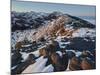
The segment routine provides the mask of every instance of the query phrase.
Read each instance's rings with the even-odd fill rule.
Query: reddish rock
[[[80,63],[79,64],[79,59],[76,57],[74,57],[70,60],[69,69],[73,71],[76,70],[81,70]]]
[[[85,70],[93,69],[93,65],[92,61],[91,61],[87,59],[83,59],[81,63],[81,67],[84,71]]]
[[[46,48],[43,48],[39,50],[40,57],[41,56],[45,56],[43,57],[48,56],[48,52],[47,52]]]

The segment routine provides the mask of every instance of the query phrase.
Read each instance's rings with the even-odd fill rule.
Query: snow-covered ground
[[[58,25],[57,21],[59,21],[59,20],[58,18],[56,22],[56,20],[50,23],[49,22],[51,21],[45,21],[45,24],[49,24],[47,23],[51,24],[51,27],[50,25],[47,27],[46,25],[39,30],[39,28],[38,30],[34,29],[24,30],[17,30],[13,32],[11,32],[11,44],[12,50],[15,50],[15,46],[17,42],[22,42],[26,40],[27,40],[30,42],[26,44],[22,44],[22,47],[25,47],[24,50],[28,50],[27,46],[28,47],[33,46],[34,38],[37,39],[40,37],[37,38],[32,35],[35,35],[37,31],[38,33],[40,33],[36,36],[40,36],[43,35],[43,36],[46,40],[46,42],[37,41],[39,42],[35,44],[39,45],[38,46],[38,48],[37,49],[30,52],[21,51],[23,50],[21,49],[20,48],[20,52],[22,56],[23,60],[20,61],[22,62],[26,62],[24,61],[28,58],[29,54],[34,54],[35,58],[36,57],[38,58],[34,61],[36,61],[35,63],[28,66],[22,73],[32,73],[36,72],[34,73],[39,72],[53,72],[54,70],[54,68],[52,64],[50,64],[47,66],[45,66],[47,61],[48,61],[48,58],[44,58],[43,56],[39,57],[40,53],[39,55],[39,49],[40,49],[47,46],[49,44],[51,44],[51,40],[52,42],[51,38],[50,38],[46,35],[44,34],[47,33],[51,33],[53,28],[55,27],[56,29],[56,26],[54,26],[55,24]],[[85,41],[87,41],[89,40],[84,37],[95,38],[96,36],[96,29],[94,28],[81,28],[83,27],[79,28],[75,31],[72,34],[71,40],[73,38],[79,37],[84,38]],[[82,52],[78,50],[74,50],[72,49],[70,50],[65,48],[65,46],[66,46],[72,43],[70,40],[67,40],[63,41],[61,40],[65,38],[67,39],[71,39],[69,38],[68,37],[59,35],[60,36],[56,36],[53,40],[57,42],[58,42],[58,43],[60,47],[60,48],[64,48],[66,52],[71,51],[74,53],[75,53],[76,57],[79,57],[82,53]],[[25,16],[28,17],[30,16],[28,15],[32,16],[32,19],[39,17],[44,17],[40,15],[44,15],[44,13],[38,13],[37,14],[34,12],[30,12],[32,13],[29,13]],[[74,29],[70,24],[66,24],[65,30],[69,29],[74,30]],[[58,53],[61,58],[62,56],[63,55],[61,51],[56,51],[57,55]],[[12,69],[16,68],[16,66],[18,65],[16,65],[11,68]],[[69,69],[69,63],[68,66],[66,70],[68,71]],[[14,18],[14,22],[18,19]],[[49,32],[45,32],[48,30],[50,30]],[[92,39],[92,41],[95,41],[95,39]],[[48,15],[47,13],[46,17]],[[74,24],[74,22],[71,23]],[[15,14],[18,15],[20,14]],[[38,14],[38,16],[36,15]],[[39,32],[38,31],[41,31]],[[46,33],[43,33],[44,32]],[[12,54],[13,56],[13,53]],[[70,64],[70,61],[69,62]]]
[[[95,37],[96,32],[95,29],[85,28],[81,28],[79,29],[73,33],[73,37]]]
[[[24,52],[20,52],[22,55],[23,60],[21,61],[23,62],[28,58],[29,54],[34,54],[36,56],[34,57],[39,57],[39,50],[36,51],[28,53]]]
[[[51,64],[47,66],[45,66],[46,63],[48,59],[46,58],[41,57],[35,60],[37,61],[33,64],[27,67],[22,73],[27,73],[42,72],[53,72],[54,68],[52,65],[53,64]],[[19,42],[25,40],[27,37],[27,41],[28,39],[31,43],[33,41],[32,37],[35,31],[34,29],[32,30],[33,29],[29,30],[19,31],[12,32],[12,37],[11,35],[12,39],[11,38],[12,45],[11,45],[14,49],[15,47],[16,42]],[[81,28],[79,29],[72,34],[73,39],[75,37],[92,37],[90,38],[95,37],[95,33],[96,33],[95,29],[83,28]],[[23,60],[21,61],[23,62],[27,59],[29,54],[33,54],[36,56],[34,57],[39,57],[39,50],[36,51],[35,51],[28,53],[24,52],[20,52],[22,55]],[[70,44],[70,41],[63,42],[60,40],[66,36],[59,36],[54,40],[57,41],[59,44],[60,48],[65,48],[65,46],[62,46],[63,44],[68,45],[66,44]],[[82,52],[73,50],[66,50],[66,52],[71,51],[75,53],[77,58],[79,56],[83,53]],[[62,58],[62,53],[59,51],[55,52],[58,53]],[[29,45],[31,44],[27,45],[23,45],[23,47],[31,46]],[[69,71],[69,67],[68,66],[67,71]],[[13,66],[15,67],[12,67],[13,70],[16,66]],[[85,40],[89,41],[86,39],[85,39]],[[41,45],[40,48],[42,47]],[[44,46],[46,46],[45,44]]]
[[[48,68],[44,69],[45,68],[45,65],[48,59],[47,58],[43,58],[43,56],[42,56],[36,60],[36,62],[33,64],[27,67],[22,73],[35,73],[35,72],[42,72],[42,71],[46,71]],[[43,69],[44,69],[44,70]]]
[[[33,41],[33,37],[32,37],[36,30],[34,29],[29,29],[31,30],[26,30],[22,31],[18,30],[14,32],[12,32],[11,37],[11,45],[13,48],[14,49],[15,48],[15,44],[18,42],[20,42],[26,39],[31,42]]]

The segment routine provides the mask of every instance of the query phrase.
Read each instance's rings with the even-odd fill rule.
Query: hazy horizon
[[[32,11],[39,12],[43,12],[50,13],[56,11],[68,14],[75,16],[94,16],[95,18],[96,6],[87,5],[83,5],[69,4],[63,4],[57,3],[59,4],[55,3],[49,3],[39,2],[25,1],[12,1],[12,4],[11,11],[22,12],[28,12]]]

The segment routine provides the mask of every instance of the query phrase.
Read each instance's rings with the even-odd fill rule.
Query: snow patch
[[[55,53],[58,53],[62,58],[62,52],[58,51]]]
[[[52,64],[49,65],[42,70],[42,72],[53,72],[54,70],[54,66],[53,68]]]
[[[81,28],[79,29],[72,34],[73,37],[95,37],[95,32],[96,34],[95,29],[85,28]]]
[[[45,67],[46,63],[48,59],[47,58],[43,58],[43,56],[41,56],[41,57],[37,59],[35,63],[26,68],[22,73],[29,73],[42,72],[42,71]]]

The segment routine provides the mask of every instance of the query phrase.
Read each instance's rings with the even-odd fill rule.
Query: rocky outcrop
[[[44,26],[38,29],[37,33],[35,35],[33,35],[33,40],[35,40],[35,41],[41,38],[46,36],[50,38],[50,37],[53,37],[56,36],[56,33],[57,33],[57,35],[61,33],[61,34],[64,34],[65,33],[65,35],[69,35],[69,33],[71,34],[71,31],[69,31],[69,33],[67,33],[68,30],[65,30],[64,25],[65,25],[65,22],[68,22],[69,18],[65,16],[60,16],[60,17],[58,17],[56,20],[54,20],[48,24],[47,26]],[[65,32],[63,33],[63,32]],[[58,32],[58,33],[57,32]]]
[[[56,12],[49,14],[40,15],[40,13],[30,12],[32,13],[23,13],[25,14],[21,13],[17,14],[17,18],[14,16],[12,21],[15,28],[13,32],[13,26],[12,29],[12,48],[13,46],[11,53],[12,51],[11,61],[12,61],[11,65],[12,70],[12,74],[28,73],[39,72],[51,72],[64,71],[69,68],[69,70],[82,70],[95,69],[96,67],[95,62],[96,64],[95,55],[96,57],[95,48],[96,39],[95,30],[95,26],[92,24],[86,21],[76,17],[68,15],[69,14],[61,14]],[[32,24],[34,24],[34,27],[31,28]],[[16,25],[20,28],[18,29],[17,27],[16,29]],[[27,30],[27,29],[31,29],[32,30]],[[25,15],[27,14],[27,16]],[[38,16],[39,15],[41,16]],[[21,28],[23,29],[20,29]],[[17,30],[19,31],[16,31]]]

